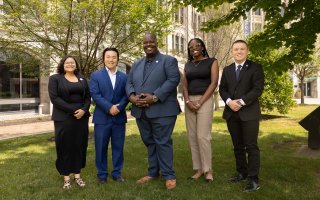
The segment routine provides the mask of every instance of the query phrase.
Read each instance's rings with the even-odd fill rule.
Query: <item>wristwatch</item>
[[[159,100],[157,96],[153,95],[153,101],[154,103],[158,101]]]

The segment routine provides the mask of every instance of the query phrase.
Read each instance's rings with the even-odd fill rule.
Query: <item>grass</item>
[[[307,133],[297,122],[313,110],[317,106],[296,106],[287,116],[281,116],[277,113],[269,113],[277,118],[261,121],[259,140],[261,152],[261,168],[260,179],[261,188],[258,192],[250,193],[242,192],[245,183],[231,184],[227,180],[234,172],[235,164],[230,136],[226,128],[226,122],[221,118],[222,109],[214,113],[212,149],[213,153],[213,169],[215,177],[214,182],[208,184],[203,180],[191,182],[185,178],[193,174],[190,151],[188,146],[183,113],[178,118],[173,137],[174,143],[174,166],[177,177],[177,188],[169,191],[165,189],[163,181],[159,179],[145,185],[136,185],[135,181],[147,173],[147,161],[146,150],[141,140],[134,121],[130,121],[127,126],[127,135],[125,143],[125,160],[123,174],[126,180],[122,185],[109,179],[107,185],[97,186],[96,173],[94,162],[94,148],[92,138],[89,143],[86,168],[82,172],[82,176],[88,185],[83,189],[77,188],[73,182],[73,189],[67,190],[62,190],[62,180],[55,168],[55,143],[46,141],[52,134],[47,134],[0,141],[0,199],[119,199],[123,200],[128,199],[136,200],[151,199],[268,199],[320,199],[320,160],[296,155],[296,151],[303,145],[307,144]]]

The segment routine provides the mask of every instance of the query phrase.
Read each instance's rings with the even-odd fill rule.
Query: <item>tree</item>
[[[305,79],[312,76],[317,76],[317,74],[320,69],[320,59],[316,57],[318,56],[313,56],[313,57],[312,61],[306,63],[300,64],[302,63],[295,64],[295,65],[292,71],[293,73],[299,80],[300,94],[301,104],[304,104],[304,99],[305,87],[304,82],[305,84]]]
[[[49,57],[57,63],[64,55],[71,53],[77,55],[83,73],[88,75],[101,64],[100,56],[101,50],[108,46],[117,47],[122,55],[121,59],[128,62],[132,61],[136,56],[141,55],[141,49],[140,47],[142,35],[147,31],[152,31],[158,34],[160,38],[168,31],[171,23],[170,20],[171,15],[170,10],[173,6],[164,8],[164,6],[153,0],[101,0],[97,1],[89,0],[47,0],[39,2],[39,0],[3,0],[3,5],[0,5],[0,9],[4,13],[1,20],[0,29],[5,31],[0,40],[0,47],[8,49],[18,49],[27,51],[37,56],[42,63],[47,62]]]
[[[310,56],[314,51],[317,35],[320,31],[320,4],[319,0],[288,0],[284,3],[280,0],[204,0],[200,1],[196,0],[183,0],[182,2],[186,5],[192,5],[203,11],[209,7],[217,8],[226,2],[233,3],[234,6],[229,13],[217,19],[208,20],[207,22],[203,24],[203,30],[212,31],[222,26],[238,21],[242,18],[246,18],[246,13],[251,9],[263,9],[266,13],[265,19],[267,23],[264,28],[264,31],[253,36],[249,46],[256,51],[264,51],[265,48],[269,49],[280,49],[284,47],[288,50],[286,54],[284,54],[276,59],[271,61],[275,71],[281,72],[293,68],[293,63],[305,63],[310,61]]]
[[[219,63],[219,67],[222,68],[228,65],[232,62],[232,58],[230,55],[230,50],[233,42],[240,34],[240,28],[241,24],[236,22],[230,25],[221,27],[214,32],[208,32],[206,36],[207,36],[206,40],[207,50],[209,54],[217,59]],[[231,7],[230,4],[223,4],[218,10],[214,9],[206,9],[205,13],[205,17],[210,19],[214,18],[218,18],[222,16],[226,13],[230,11]],[[214,107],[217,111],[219,107],[219,92],[217,87],[213,94],[214,100]]]
[[[253,60],[263,65],[265,76],[265,83],[264,90],[260,98],[259,97],[261,107],[263,111],[270,112],[276,109],[279,113],[284,114],[288,113],[289,110],[293,107],[295,103],[292,99],[293,95],[293,83],[287,71],[281,71],[273,70],[280,67],[276,65],[272,61],[277,59],[287,53],[287,49],[285,48],[279,49],[275,49],[267,48],[262,51],[250,51],[249,59]],[[251,36],[248,40],[249,44],[251,41]]]
[[[289,110],[295,105],[295,101],[293,99],[292,101],[293,91],[293,84],[287,72],[283,72],[283,73],[279,75],[280,74],[270,71],[265,71],[265,84],[264,91],[259,99],[261,107],[262,110],[266,112],[270,112],[276,109],[279,113],[284,114],[288,113]]]

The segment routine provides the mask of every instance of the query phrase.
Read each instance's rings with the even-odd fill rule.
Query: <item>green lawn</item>
[[[135,181],[147,173],[147,163],[146,150],[141,140],[134,121],[130,121],[127,126],[127,135],[125,145],[125,160],[123,174],[126,180],[122,185],[109,179],[107,185],[97,186],[93,140],[89,142],[87,161],[87,166],[82,172],[82,176],[88,185],[83,189],[77,188],[74,183],[71,190],[62,190],[62,180],[55,168],[55,144],[46,140],[54,134],[47,134],[0,141],[0,199],[7,199],[131,199],[141,200],[146,199],[264,199],[268,200],[289,199],[320,199],[320,160],[296,155],[296,151],[307,142],[307,133],[297,122],[314,109],[317,106],[297,106],[287,115],[282,117],[277,113],[270,113],[277,118],[262,121],[259,141],[261,152],[261,167],[260,182],[261,188],[258,192],[250,193],[242,192],[245,183],[233,184],[226,181],[234,172],[234,159],[231,141],[225,122],[221,117],[222,109],[214,113],[212,149],[213,147],[213,168],[215,180],[209,184],[202,180],[192,182],[187,180],[187,176],[193,175],[190,151],[188,147],[183,114],[179,115],[173,137],[174,143],[174,166],[177,177],[177,188],[169,191],[164,188],[164,182],[159,179],[145,185],[136,185]]]

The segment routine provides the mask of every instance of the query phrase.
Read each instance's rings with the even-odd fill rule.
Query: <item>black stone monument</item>
[[[308,131],[308,147],[311,149],[320,149],[320,106],[317,108],[304,118],[299,123],[302,127]]]

